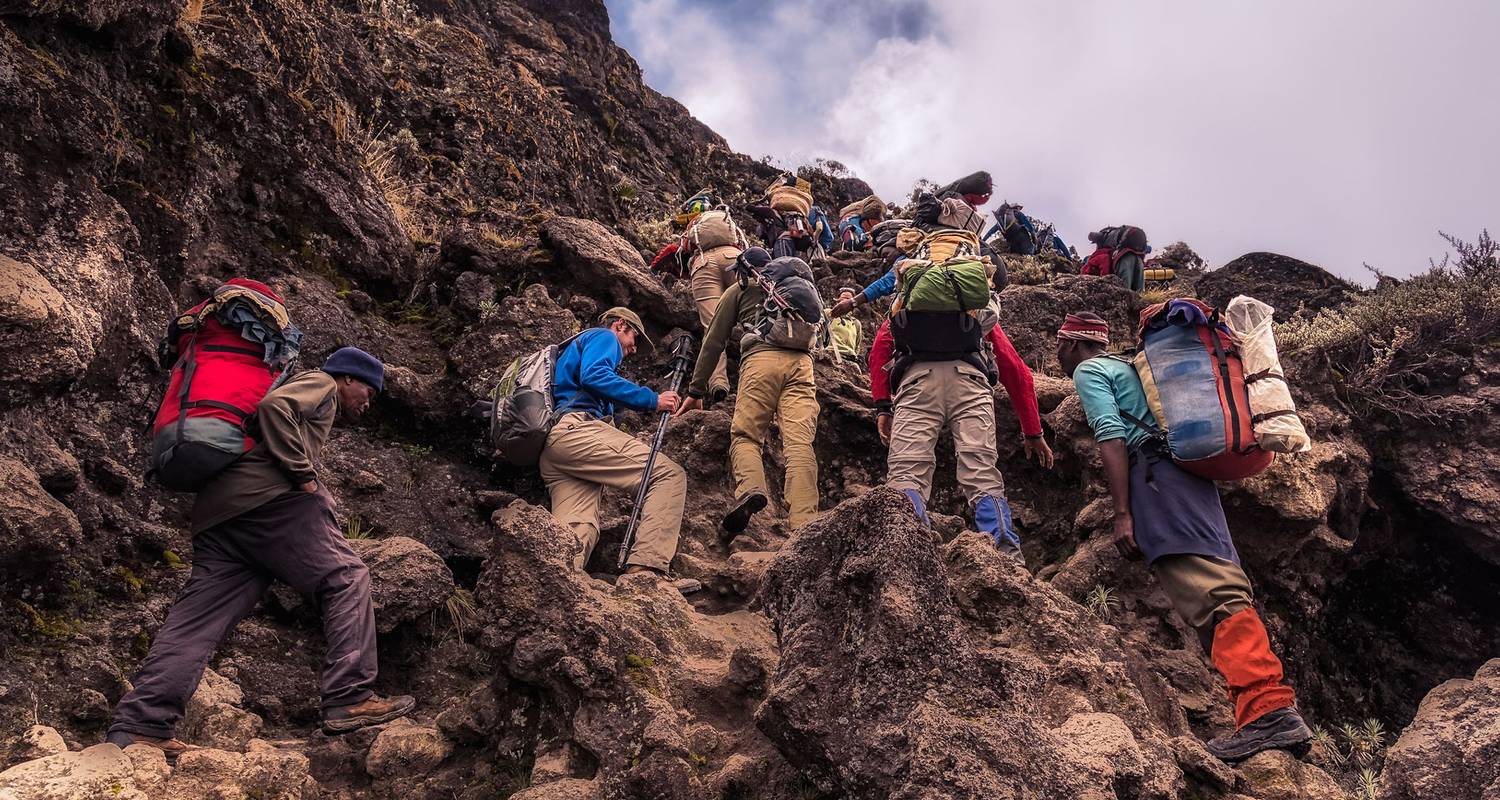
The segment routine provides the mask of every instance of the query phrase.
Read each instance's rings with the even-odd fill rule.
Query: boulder
[[[1414,719],[1387,753],[1380,783],[1379,800],[1490,800],[1500,796],[1500,658],[1484,664],[1472,678],[1448,680],[1425,695]]]
[[[1322,310],[1339,306],[1358,293],[1359,288],[1312,264],[1279,254],[1264,252],[1253,252],[1239,257],[1199,278],[1195,286],[1198,297],[1208,304],[1222,308],[1237,294],[1248,294],[1275,307],[1277,321],[1285,321],[1295,316],[1310,316]]]
[[[0,589],[21,586],[47,577],[50,567],[75,552],[83,544],[83,530],[77,517],[44,489],[37,474],[27,465],[16,459],[0,456],[0,507],[6,510],[0,517]]]
[[[212,749],[204,749],[187,752],[179,757],[167,785],[163,800],[201,800],[205,798],[256,798],[260,800],[299,800],[315,796],[316,784],[309,775],[309,763],[305,755],[291,750],[283,750],[259,739],[250,741],[244,754]]]
[[[755,722],[789,759],[821,788],[856,797],[959,798],[1014,795],[1016,775],[1039,798],[1110,797],[1116,780],[1138,786],[1140,797],[1172,797],[1183,779],[1165,739],[1154,733],[1141,696],[1133,692],[1124,665],[1101,660],[1100,643],[1109,641],[1075,604],[1035,582],[1017,564],[976,535],[961,535],[944,549],[913,519],[906,498],[893,490],[879,489],[845,502],[818,521],[799,529],[767,571],[760,597],[780,636],[781,658]]]
[[[227,750],[243,750],[249,742],[260,734],[264,723],[261,717],[242,708],[244,699],[242,690],[236,683],[210,668],[205,671],[197,689],[187,703],[178,731],[179,738],[196,745]]]
[[[67,752],[68,748],[61,735],[53,728],[42,725],[33,725],[25,731],[6,742],[0,753],[0,768],[4,768],[18,763]]]
[[[1302,762],[1286,750],[1273,750],[1260,753],[1241,763],[1238,768],[1240,779],[1238,790],[1260,800],[1346,800],[1347,794],[1331,777],[1316,766]]]
[[[0,798],[25,798],[29,800],[95,800],[99,798],[118,798],[122,800],[155,800],[158,796],[149,793],[137,785],[135,778],[137,768],[131,757],[115,745],[101,744],[76,752],[63,752],[26,762],[0,773]]]
[[[46,277],[31,266],[0,255],[0,388],[9,393],[22,387],[62,385],[81,376],[96,354],[86,326],[80,324],[79,313]]]
[[[373,778],[380,779],[416,778],[433,770],[452,752],[452,745],[436,727],[419,725],[405,719],[400,719],[384,727],[369,748],[365,763],[366,772]]]
[[[350,544],[369,569],[378,631],[387,634],[404,623],[416,620],[443,605],[454,592],[455,585],[451,571],[441,558],[420,542],[407,537],[396,536],[382,539],[352,539]]]
[[[511,800],[596,800],[601,796],[598,784],[592,780],[574,779],[564,779],[530,787],[510,796]]]
[[[609,306],[627,306],[660,327],[692,329],[698,325],[697,311],[688,292],[668,290],[648,269],[640,254],[623,238],[607,227],[595,221],[570,217],[554,217],[541,226],[541,240],[555,251],[561,268],[572,274],[575,286]]]

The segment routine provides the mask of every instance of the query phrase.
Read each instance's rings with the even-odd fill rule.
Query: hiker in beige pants
[[[617,374],[622,359],[636,352],[638,344],[652,348],[638,314],[619,306],[603,313],[600,326],[583,332],[560,349],[554,368],[553,395],[560,418],[549,434],[538,465],[550,493],[552,515],[576,536],[576,548],[571,554],[575,567],[583,570],[599,538],[598,508],[604,489],[638,490],[650,450],[648,445],[619,430],[611,423],[617,407],[646,413],[675,411],[680,399],[674,391],[658,394]],[[678,543],[686,492],[686,476],[680,466],[659,453],[642,502],[640,524],[627,559],[627,573],[650,572],[666,577]],[[686,593],[702,587],[694,579],[673,580],[674,587]]]
[[[600,500],[606,487],[632,491],[637,490],[650,446],[609,424],[580,412],[566,414],[552,430],[540,460],[541,473],[551,496],[553,516],[576,535],[580,547],[574,555],[574,567],[582,571],[599,538],[598,516]],[[638,533],[626,564],[666,573],[676,550],[686,494],[686,475],[680,466],[662,454],[658,454],[644,503]]]
[[[997,450],[993,391],[984,372],[966,361],[930,361],[915,363],[906,371],[895,396],[888,462],[887,485],[898,490],[915,490],[925,503],[929,496],[935,463],[934,454],[943,427],[951,427],[957,458],[957,479],[971,505],[981,496],[1004,497],[1003,477],[996,465]]]
[[[741,251],[735,246],[720,246],[694,255],[690,263],[690,277],[692,294],[697,307],[701,324],[705,332],[709,329],[722,296],[728,285],[733,282],[730,271]],[[708,397],[715,401],[722,400],[730,392],[730,384],[727,374],[727,359],[721,354],[718,359],[709,382]]]

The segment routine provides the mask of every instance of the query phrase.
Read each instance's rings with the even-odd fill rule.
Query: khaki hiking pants
[[[741,362],[738,391],[731,428],[730,458],[738,497],[752,491],[769,495],[763,460],[764,445],[773,419],[779,424],[786,467],[785,492],[791,525],[796,528],[815,518],[818,512],[818,469],[814,443],[819,407],[816,396],[812,356],[805,352],[776,349],[755,350]]]
[[[694,255],[689,264],[691,288],[703,331],[707,330],[717,310],[719,301],[731,278],[729,270],[733,267],[741,250],[732,246],[722,246]],[[727,358],[722,354],[709,381],[710,393],[721,388],[727,392],[730,386],[727,374]]]
[[[914,489],[924,502],[928,501],[935,464],[935,449],[944,426],[951,429],[957,457],[957,479],[970,505],[985,496],[1004,498],[1004,484],[997,463],[996,428],[993,391],[984,372],[963,360],[914,363],[905,374],[895,395],[886,485],[898,490]]]
[[[1229,561],[1195,554],[1177,554],[1159,557],[1150,567],[1178,614],[1206,643],[1212,641],[1214,628],[1219,622],[1253,606],[1252,588],[1248,578],[1241,567]]]
[[[540,459],[540,471],[550,493],[553,517],[573,532],[579,545],[574,555],[574,567],[582,571],[599,539],[598,513],[601,496],[606,487],[636,492],[650,449],[649,445],[584,412],[564,414],[552,431]],[[678,545],[687,485],[684,470],[664,454],[658,453],[642,509],[638,530],[627,563],[667,572]]]

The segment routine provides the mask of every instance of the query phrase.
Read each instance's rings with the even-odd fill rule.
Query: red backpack
[[[1148,245],[1145,232],[1139,227],[1126,225],[1104,228],[1098,232],[1089,234],[1089,239],[1096,244],[1096,250],[1088,257],[1080,271],[1081,274],[1107,276],[1115,273],[1114,267],[1122,257],[1128,253],[1139,255],[1144,259]]]
[[[1113,254],[1110,248],[1100,245],[1086,260],[1081,269],[1081,274],[1106,276],[1113,274]]]
[[[165,488],[193,492],[203,489],[208,480],[255,445],[245,427],[261,399],[290,372],[288,368],[300,345],[301,333],[290,321],[282,299],[263,283],[238,277],[220,286],[209,299],[179,314],[171,323],[157,353],[162,366],[171,366],[169,383],[152,425],[152,450],[150,475]]]

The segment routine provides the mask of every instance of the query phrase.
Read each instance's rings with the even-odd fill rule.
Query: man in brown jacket
[[[243,617],[250,613],[274,578],[315,599],[323,614],[326,645],[322,686],[323,727],[327,732],[341,732],[394,719],[410,712],[416,703],[411,696],[380,698],[372,690],[377,675],[375,625],[368,570],[348,544],[333,517],[334,500],[319,479],[322,450],[336,418],[357,419],[384,385],[382,362],[357,348],[347,347],[334,352],[321,370],[306,371],[264,396],[252,423],[258,445],[218,474],[197,497],[192,513],[193,565],[189,580],[172,606],[130,690],[115,709],[107,740],[117,745],[148,744],[173,757],[194,748],[173,738],[174,728],[217,646]]]

